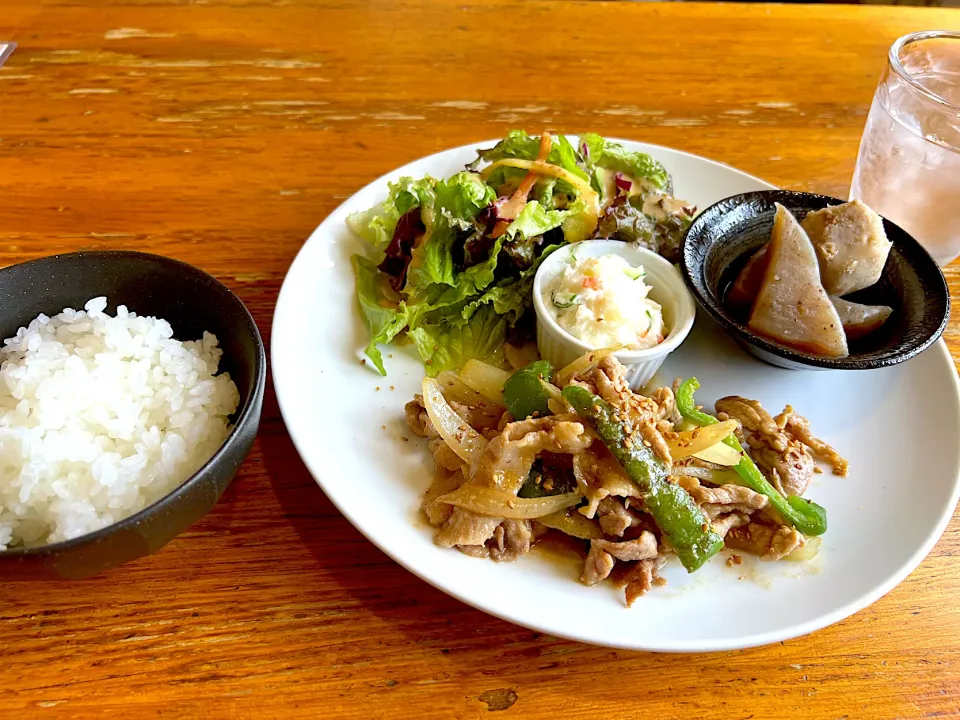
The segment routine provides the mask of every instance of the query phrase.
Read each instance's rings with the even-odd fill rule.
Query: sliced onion
[[[503,386],[511,374],[494,366],[471,358],[462,368],[459,375],[460,379],[468,386],[479,393],[488,400],[500,406],[505,407],[502,395]]]
[[[588,519],[578,512],[566,510],[562,510],[548,515],[537,518],[537,522],[545,526],[559,531],[570,536],[585,540],[601,539],[605,535],[596,521]]]
[[[673,466],[670,471],[673,476],[686,476],[693,477],[710,482],[716,485],[733,484],[737,485],[741,484],[739,477],[735,472],[727,470],[718,470],[710,468],[691,466]]]
[[[574,411],[572,407],[563,396],[561,390],[550,382],[541,378],[540,382],[544,389],[548,397],[548,407],[553,414],[557,415],[562,414],[573,413]]]
[[[581,375],[597,367],[600,362],[605,358],[622,349],[622,346],[615,346],[589,351],[574,360],[555,374],[555,384],[561,387],[565,387],[574,376]]]
[[[725,444],[720,442],[700,452],[693,454],[693,457],[716,464],[730,467],[735,466],[739,463],[742,457],[742,453]]]
[[[694,466],[678,466],[674,465],[670,470],[671,475],[692,477],[713,482],[713,477],[718,472],[710,468]]]
[[[621,173],[617,172],[614,177],[614,181],[617,188],[625,193],[629,193],[633,185],[632,181]]]
[[[612,456],[599,457],[589,450],[575,454],[573,460],[573,471],[579,487],[588,495],[588,490],[603,490],[609,495],[625,497],[640,497],[640,491],[638,487]],[[590,481],[596,475],[602,476],[599,487]]]
[[[538,519],[574,506],[580,502],[583,496],[578,492],[574,492],[539,498],[520,498],[509,492],[499,489],[467,484],[448,494],[441,496],[437,500],[478,514],[511,519]]]
[[[449,371],[445,371],[438,374],[436,378],[440,385],[444,396],[448,401],[456,401],[474,407],[487,405],[488,401],[484,397],[464,383],[458,376]]]
[[[475,430],[454,411],[443,396],[440,384],[433,378],[424,378],[422,385],[422,393],[425,408],[434,427],[449,447],[462,459],[471,464],[475,463],[486,446],[487,440]]]
[[[586,464],[588,460],[586,453],[582,452],[574,455],[572,465],[575,478],[581,491],[585,494],[592,488]]]
[[[805,543],[782,558],[789,561],[805,561],[810,560],[817,556],[822,542],[821,537],[816,536],[805,538]]]
[[[539,354],[536,344],[532,342],[528,342],[521,346],[515,346],[508,343],[504,344],[504,354],[507,360],[510,364],[513,370],[518,370],[523,367],[532,362],[539,359]]]
[[[680,433],[665,439],[673,459],[681,459],[701,452],[720,442],[737,429],[739,423],[732,419]]]
[[[674,423],[674,430],[677,432],[682,432],[694,429],[701,426],[686,419],[682,419],[679,423]]]
[[[606,491],[612,496],[625,497],[641,497],[641,492],[638,486],[624,473],[619,474],[609,473],[605,475],[601,483],[601,488]]]

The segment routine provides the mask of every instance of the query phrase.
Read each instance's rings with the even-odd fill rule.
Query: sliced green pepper
[[[739,464],[734,468],[744,485],[757,492],[767,496],[771,504],[783,516],[784,520],[805,535],[822,535],[827,529],[826,510],[820,505],[795,495],[784,498],[768,481],[752,459],[744,452],[743,447],[732,433],[722,441],[742,454]],[[690,378],[680,385],[676,394],[677,409],[684,418],[700,426],[709,425],[718,422],[716,418],[698,409],[694,401],[694,393],[700,386],[697,378]]]
[[[712,528],[709,520],[684,489],[667,480],[669,469],[642,441],[630,442],[630,434],[607,402],[579,386],[569,386],[563,390],[563,396],[584,420],[588,422],[641,491],[644,506],[668,539],[684,567],[692,573],[724,546],[723,540]]]
[[[541,378],[549,381],[552,371],[552,366],[548,361],[539,360],[530,363],[516,371],[505,383],[503,389],[503,399],[506,407],[515,420],[522,420],[531,416],[542,417],[549,415],[548,401],[549,397],[541,382]]]
[[[555,463],[545,462],[543,456],[535,460],[526,480],[517,493],[518,497],[525,498],[537,498],[573,492],[577,489],[577,482],[572,467],[558,467]],[[545,485],[550,485],[549,491]]]

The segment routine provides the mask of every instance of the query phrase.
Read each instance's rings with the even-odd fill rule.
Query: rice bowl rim
[[[128,259],[142,259],[173,264],[188,272],[209,279],[241,309],[243,322],[255,341],[256,355],[254,366],[255,377],[251,392],[235,413],[235,419],[227,436],[219,447],[205,463],[173,490],[132,515],[92,532],[54,543],[29,547],[17,547],[0,551],[0,559],[6,558],[47,555],[106,538],[122,527],[137,525],[163,506],[174,501],[192,486],[202,481],[210,469],[223,459],[229,448],[236,443],[238,432],[246,426],[256,406],[256,398],[264,394],[266,382],[266,358],[264,345],[258,328],[249,310],[240,298],[228,287],[213,276],[197,267],[177,259],[152,253],[121,250],[95,250],[56,254],[34,259],[0,268],[0,285],[7,270],[27,265],[54,262],[93,257],[104,261],[116,261]]]

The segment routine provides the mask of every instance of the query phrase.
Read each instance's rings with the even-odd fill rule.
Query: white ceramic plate
[[[907,364],[875,371],[790,371],[766,366],[744,353],[706,316],[700,315],[688,341],[670,357],[659,374],[665,380],[695,374],[703,384],[697,398],[710,407],[715,399],[733,393],[755,398],[776,413],[788,402],[811,420],[814,429],[852,462],[849,478],[820,475],[807,495],[827,508],[830,522],[819,556],[809,563],[758,563],[728,568],[722,555],[691,576],[673,562],[664,569],[669,585],[655,589],[627,610],[620,591],[606,584],[591,589],[577,582],[581,567],[532,553],[514,564],[496,564],[433,545],[433,531],[419,518],[418,503],[432,476],[432,461],[424,442],[406,430],[402,406],[417,392],[424,373],[412,347],[384,349],[388,378],[360,362],[367,332],[355,302],[350,256],[362,248],[343,223],[347,215],[383,200],[387,182],[403,175],[449,177],[474,157],[473,149],[493,142],[461,147],[416,161],[368,185],[330,215],[304,245],[287,275],[276,308],[272,340],[273,377],[282,413],[298,450],[316,480],[340,511],[377,546],[416,575],[455,597],[495,616],[553,635],[613,647],[661,651],[713,651],[761,645],[805,634],[838,621],[875,601],[906,577],[931,549],[947,524],[960,494],[960,404],[956,372],[943,341]],[[729,195],[771,187],[762,181],[706,159],[661,147],[624,141],[629,148],[650,152],[672,172],[677,194],[702,208]]]

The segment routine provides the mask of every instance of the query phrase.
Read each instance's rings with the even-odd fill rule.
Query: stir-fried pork
[[[807,419],[795,413],[789,404],[781,414],[774,418],[756,401],[736,396],[729,396],[716,401],[716,409],[720,418],[731,417],[739,421],[748,433],[745,438],[755,462],[767,472],[774,487],[784,495],[803,495],[816,470],[814,456],[830,463],[835,474],[846,475],[848,463],[830,446],[811,434]]]
[[[433,426],[423,405],[422,395],[418,395],[405,405],[405,415],[408,426],[414,434],[428,438],[428,448],[433,455],[438,466],[451,471],[466,471],[463,460],[447,445]]]
[[[589,519],[595,517],[601,502],[609,496],[639,496],[639,490],[602,443],[594,443],[586,451],[576,455],[573,462],[579,488],[589,503],[581,509],[582,514]]]
[[[767,497],[748,488],[743,486],[728,484],[713,488],[702,486],[697,478],[683,476],[678,478],[678,484],[686,490],[712,521],[723,514],[736,511],[748,514],[766,507],[769,501]]]
[[[779,451],[772,448],[767,441],[771,436],[748,435],[746,441],[751,450],[751,454],[757,465],[769,475],[771,483],[784,496],[801,495],[805,492],[815,472],[815,462],[806,449],[797,441],[792,441],[786,449]]]
[[[644,531],[639,538],[630,541],[614,542],[601,539],[591,541],[591,547],[596,546],[608,553],[618,560],[627,561],[635,561],[656,558],[658,553],[658,547],[656,538],[652,533]]]
[[[621,542],[614,542],[601,539],[591,541],[590,550],[585,561],[583,574],[581,579],[585,584],[594,585],[609,577],[617,560],[635,564],[620,581],[627,589],[626,596],[628,606],[637,597],[645,593],[653,581],[655,571],[661,561],[658,557],[658,546],[656,538],[652,533],[644,531],[639,537],[633,540]]]
[[[452,513],[453,507],[447,503],[437,502],[438,498],[459,488],[465,481],[463,474],[459,470],[451,471],[442,466],[438,466],[434,481],[423,497],[421,506],[431,524],[437,526],[447,521]]]
[[[582,378],[575,378],[574,382],[590,390],[617,409],[622,420],[630,422],[632,426],[638,429],[644,442],[653,449],[654,453],[669,466],[672,462],[670,451],[658,427],[658,422],[661,418],[661,407],[655,399],[636,394],[632,392],[626,379],[624,366],[610,355],[600,361],[597,367]]]
[[[456,401],[450,401],[451,408],[466,422],[475,429],[479,431],[488,430],[497,430],[501,420],[505,413],[502,408],[489,404],[475,407]]]
[[[781,451],[786,448],[789,440],[781,431],[774,420],[759,402],[737,396],[728,396],[717,401],[715,405],[717,413],[723,413],[738,420],[749,431],[770,437],[769,443],[773,449]]]
[[[728,514],[720,515],[713,520],[712,525],[713,530],[719,535],[725,539],[730,530],[743,526],[750,522],[750,515],[743,512],[732,512]]]
[[[725,539],[727,546],[761,556],[761,560],[768,561],[779,560],[804,544],[803,535],[791,527],[785,525],[775,526],[753,521],[741,527],[731,529],[727,534]]]
[[[836,450],[826,443],[813,435],[810,429],[808,420],[795,412],[791,406],[787,405],[783,412],[775,418],[779,425],[791,433],[812,451],[815,457],[831,465],[833,473],[839,476],[847,476],[849,464]]]
[[[636,599],[644,595],[656,584],[662,584],[666,582],[658,576],[657,572],[664,562],[664,558],[658,558],[640,560],[621,581],[625,590],[625,598],[627,607],[631,607]]]
[[[592,545],[585,561],[584,570],[580,580],[585,584],[590,585],[595,585],[606,579],[610,574],[614,567],[615,563],[614,557],[598,546]]]
[[[558,414],[515,422],[501,407],[485,401],[472,405],[448,399],[452,411],[489,442],[469,463],[448,445],[433,426],[419,394],[404,409],[411,432],[426,438],[437,465],[433,483],[423,497],[422,509],[437,530],[436,543],[478,557],[510,562],[525,554],[550,527],[563,528],[574,538],[590,538],[581,580],[590,586],[608,579],[623,588],[628,606],[663,580],[657,571],[675,552],[644,506],[643,493],[607,448],[576,414]],[[674,462],[664,438],[682,419],[676,406],[676,388],[660,388],[648,396],[630,391],[621,363],[609,356],[569,381],[591,391],[613,406],[619,420],[638,433],[646,445],[675,473],[668,479],[686,491],[728,548],[754,553],[764,560],[779,560],[804,544],[804,537],[783,519],[766,496],[738,483],[732,469],[691,457]],[[847,463],[833,448],[812,434],[808,421],[788,406],[774,418],[756,401],[732,395],[716,402],[718,417],[738,419],[737,437],[777,490],[786,495],[803,493],[815,470],[815,458],[830,464],[835,474],[847,473]],[[571,492],[571,469],[583,502],[560,513],[550,521],[542,514],[542,522],[493,516],[438,500],[466,484],[498,490],[527,498]],[[503,505],[494,505],[501,513],[510,514]]]
[[[681,422],[682,418],[677,408],[674,392],[671,388],[663,387],[656,390],[651,397],[658,404],[660,418],[671,424],[676,424]]]
[[[641,522],[639,513],[626,507],[621,499],[614,497],[606,497],[600,501],[597,510],[597,518],[601,528],[605,534],[618,537],[623,537],[625,531]]]
[[[489,553],[490,558],[498,562],[513,561],[530,550],[532,537],[532,530],[530,520],[518,520],[506,519],[495,530]]]
[[[501,433],[488,443],[467,480],[468,484],[494,488],[516,494],[528,475],[537,455],[544,451],[573,454],[580,452],[590,445],[593,439],[574,415],[560,415],[521,421],[508,424]],[[492,538],[503,518],[480,515],[459,507],[455,509],[434,540],[444,547],[467,545],[482,545]]]

